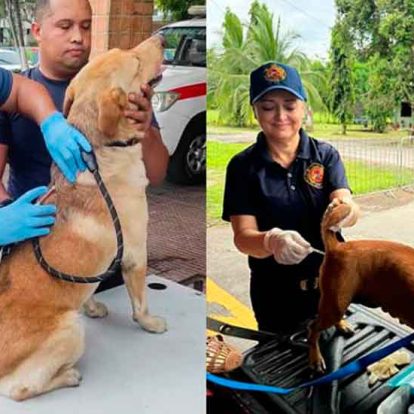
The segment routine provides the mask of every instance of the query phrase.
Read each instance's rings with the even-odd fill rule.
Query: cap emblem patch
[[[264,76],[267,81],[272,82],[278,82],[283,81],[286,77],[286,71],[281,67],[275,64],[272,64],[267,68],[265,70]]]

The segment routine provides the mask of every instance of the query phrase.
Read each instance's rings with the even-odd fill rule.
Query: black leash
[[[117,252],[115,257],[108,268],[104,273],[91,277],[77,276],[66,274],[55,269],[48,264],[42,253],[39,241],[39,238],[32,239],[32,242],[36,258],[44,270],[54,277],[66,281],[74,283],[96,283],[104,281],[114,275],[117,271],[121,264],[124,249],[122,231],[118,215],[115,208],[109,193],[99,173],[96,158],[93,152],[87,153],[82,151],[82,157],[86,164],[89,170],[93,175],[98,185],[100,191],[105,201],[108,208],[115,228],[117,244]]]
[[[208,329],[222,334],[236,337],[244,339],[259,341],[266,341],[274,339],[280,339],[280,336],[274,333],[270,332],[254,330],[225,323],[211,317],[207,317],[207,327]]]
[[[233,325],[225,323],[211,317],[207,317],[207,329],[226,335],[251,340],[266,342],[272,340],[276,340],[280,343],[286,343],[292,346],[303,348],[308,348],[307,339],[306,337],[302,338],[302,332],[300,332],[289,334],[281,334],[259,330],[255,330]]]

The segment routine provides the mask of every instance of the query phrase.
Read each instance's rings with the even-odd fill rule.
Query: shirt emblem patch
[[[273,64],[271,64],[267,69],[266,67],[264,75],[265,79],[269,82],[279,82],[285,79],[286,77],[286,71],[281,67],[277,65]]]
[[[324,171],[324,166],[318,163],[312,163],[305,171],[304,178],[307,183],[312,186],[318,189],[322,189],[323,187]]]

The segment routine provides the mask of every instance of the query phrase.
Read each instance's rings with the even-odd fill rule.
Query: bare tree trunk
[[[5,10],[7,18],[8,19],[11,32],[13,38],[13,42],[16,46],[18,44],[17,40],[17,36],[15,30],[14,16],[13,11],[13,7],[11,1],[12,0],[5,0]]]
[[[20,12],[20,7],[19,0],[5,0],[5,5],[6,11],[15,45],[18,50],[22,64],[22,69],[24,70],[28,68],[28,65],[24,47],[24,39],[22,23]]]
[[[28,69],[28,64],[27,60],[24,45],[25,47],[23,28],[21,16],[20,11],[20,7],[19,0],[14,0],[13,2],[14,6],[14,10],[16,18],[17,28],[17,37],[19,40],[19,45],[18,43],[19,51],[22,63],[22,69],[24,70]]]

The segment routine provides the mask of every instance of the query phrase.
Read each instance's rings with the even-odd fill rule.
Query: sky
[[[289,31],[293,31],[301,36],[295,44],[297,48],[311,58],[316,58],[327,59],[328,55],[330,39],[330,28],[334,25],[335,17],[335,11],[334,0],[259,0],[263,3],[267,5],[269,9],[274,15],[275,27],[278,15],[281,19],[281,28],[282,32]],[[222,24],[224,20],[224,15],[227,7],[240,18],[243,23],[247,23],[249,19],[248,13],[252,0],[207,0],[207,21],[208,33],[207,37],[208,47],[219,46],[221,41]]]

